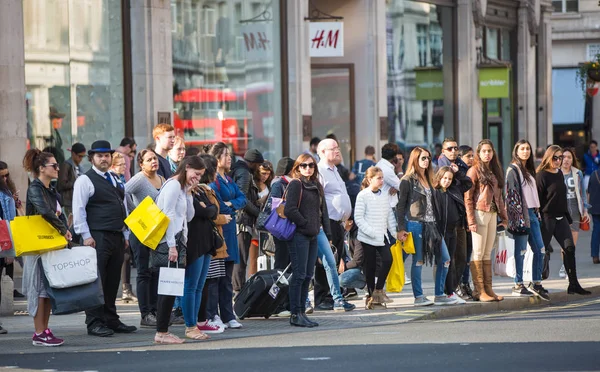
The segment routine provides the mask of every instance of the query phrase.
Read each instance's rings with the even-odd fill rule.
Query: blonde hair
[[[181,143],[185,145],[185,141],[183,137],[179,136],[176,136],[174,140],[174,148],[177,144]]]
[[[112,164],[111,162],[112,167],[115,167],[117,162],[121,159],[124,163],[125,161],[125,159],[123,154],[119,152],[114,152],[112,155]]]
[[[373,165],[366,170],[365,175],[361,184],[361,189],[364,189],[369,187],[371,179],[380,173],[383,173],[382,169]]]

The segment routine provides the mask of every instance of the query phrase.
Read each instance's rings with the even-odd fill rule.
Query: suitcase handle
[[[291,268],[291,262],[290,263],[287,267],[283,270],[278,278],[275,282],[275,284],[279,283],[284,276],[287,271]],[[290,276],[291,278],[291,275]],[[287,282],[287,279],[286,280]]]

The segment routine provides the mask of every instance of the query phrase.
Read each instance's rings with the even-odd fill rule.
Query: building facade
[[[587,143],[592,139],[600,139],[600,99],[597,94],[591,95],[585,93],[577,74],[580,64],[595,59],[600,52],[600,7],[598,1],[590,0],[553,0],[554,12],[552,16],[552,54],[553,62],[552,67],[554,107],[553,126],[554,140],[576,148],[580,156],[587,148]]]
[[[115,147],[123,136],[133,136],[141,147],[151,143],[151,128],[159,122],[171,123],[190,146],[200,146],[217,141],[228,142],[236,155],[256,146],[274,163],[283,155],[295,156],[307,148],[309,139],[334,134],[339,142],[346,165],[362,157],[363,148],[393,141],[407,151],[416,145],[430,147],[449,136],[474,147],[481,138],[492,138],[504,163],[509,160],[514,141],[527,137],[535,147],[552,142],[552,76],[553,2],[541,0],[219,0],[5,0],[0,3],[0,115],[3,120],[0,139],[0,159],[8,162],[24,186],[26,176],[18,169],[26,147],[53,147],[66,156],[71,143],[78,141],[89,146],[97,138],[107,138]]]

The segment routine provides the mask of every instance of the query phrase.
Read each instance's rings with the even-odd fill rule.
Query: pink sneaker
[[[35,346],[40,346],[53,347],[62,345],[64,342],[64,340],[56,337],[53,335],[50,329],[46,329],[42,334],[38,335],[35,332],[32,339],[32,344]]]
[[[208,334],[219,334],[224,332],[224,328],[217,325],[207,320],[204,323],[196,325],[201,332]]]

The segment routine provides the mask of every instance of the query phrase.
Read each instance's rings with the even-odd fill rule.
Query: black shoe
[[[343,297],[344,299],[348,299],[351,298],[359,296],[355,288],[347,288],[344,290]]]
[[[141,319],[140,324],[141,327],[154,328],[155,328],[157,324],[156,321],[156,317],[154,314],[150,313],[149,313]]]
[[[13,292],[13,297],[16,298],[24,298],[25,296],[17,290],[15,289]]]
[[[290,325],[298,327],[302,327],[311,328],[314,326],[312,324],[308,322],[306,318],[305,318],[300,314],[292,314],[290,317]]]
[[[100,337],[105,337],[112,336],[115,332],[111,329],[101,324],[100,324],[88,329],[87,331],[88,335],[90,335]]]
[[[537,295],[537,292],[534,292],[527,288],[522,284],[519,284],[512,288],[512,295],[515,296],[531,296],[535,294]],[[530,283],[530,287],[533,288],[531,284]]]
[[[306,323],[307,322],[313,326],[314,327],[320,326],[319,325],[318,323],[313,321],[309,318],[307,317],[306,313],[302,313],[298,315],[301,316],[305,319]]]
[[[549,301],[550,299],[548,292],[548,291],[543,288],[541,284],[536,284],[530,283],[527,289],[530,292],[536,296],[546,301]]]
[[[137,331],[137,327],[133,326],[128,326],[123,323],[119,323],[116,327],[108,327],[111,329],[116,333],[132,333],[136,331]]]
[[[181,308],[177,308],[172,311],[170,320],[170,324],[179,325],[185,324],[185,322]]]
[[[329,302],[321,302],[317,307],[316,305],[315,310],[325,311],[329,311],[333,310],[334,306],[334,304]]]
[[[7,330],[0,325],[0,334],[7,334],[8,332]]]
[[[590,295],[591,293],[592,292],[588,291],[581,287],[579,283],[577,282],[574,284],[569,284],[568,290],[568,294],[569,294]]]

